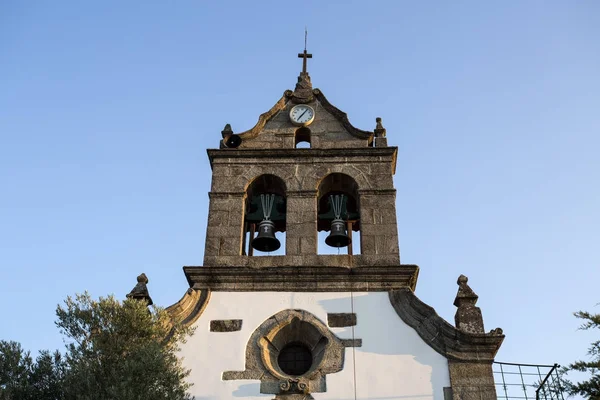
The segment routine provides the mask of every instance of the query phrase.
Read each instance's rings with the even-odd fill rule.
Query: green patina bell
[[[263,219],[259,224],[257,237],[253,239],[251,244],[254,249],[264,252],[270,252],[279,249],[281,245],[280,241],[275,236],[275,225],[270,219],[275,199],[275,194],[261,194],[260,197],[263,214]]]
[[[343,209],[345,209],[345,195],[341,194],[341,195],[330,196],[329,200],[335,217],[331,224],[331,230],[329,236],[325,239],[325,243],[329,246],[339,248],[348,246],[351,242],[351,240],[347,233],[346,226],[346,222],[341,218]]]

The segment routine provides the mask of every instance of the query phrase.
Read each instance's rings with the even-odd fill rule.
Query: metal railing
[[[497,399],[549,400],[564,400],[563,394],[564,388],[560,377],[559,364],[549,365],[516,364],[514,363],[494,362],[493,369],[497,395]]]

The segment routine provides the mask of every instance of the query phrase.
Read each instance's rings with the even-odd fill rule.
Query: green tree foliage
[[[20,345],[15,342],[0,341],[0,399],[5,400],[10,400],[24,397],[26,391],[29,385],[28,379],[32,364],[31,358],[28,352],[24,352]]]
[[[60,400],[64,398],[62,394],[62,380],[65,362],[59,352],[52,354],[47,351],[42,351],[34,362],[29,353],[24,351],[18,342],[0,341],[0,400]]]
[[[158,308],[148,309],[145,302],[131,299],[120,302],[112,296],[95,301],[87,294],[67,298],[63,305],[57,308],[57,325],[65,337],[66,351],[64,355],[42,351],[35,361],[15,342],[0,342],[0,400],[188,400],[192,398],[186,393],[190,386],[185,380],[189,372],[183,368],[177,354],[180,345],[193,332],[189,329],[175,325],[166,311]]]
[[[569,394],[574,395],[579,395],[594,400],[600,400],[600,339],[591,343],[587,353],[590,357],[590,361],[576,361],[565,368],[565,372],[570,371],[576,371],[591,374],[590,379],[575,383],[565,380],[566,389]],[[585,321],[579,328],[583,330],[595,329],[600,329],[600,314],[593,314],[586,312],[581,311],[574,313],[576,317]]]

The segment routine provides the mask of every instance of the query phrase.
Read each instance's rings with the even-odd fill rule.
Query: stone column
[[[240,256],[242,249],[244,210],[244,192],[236,193],[225,193],[211,192],[209,195],[210,199],[204,258],[204,266],[216,265],[216,257],[223,256]]]
[[[314,191],[287,191],[286,219],[286,256],[317,255],[317,202],[316,197],[317,193]]]
[[[492,362],[487,361],[485,362],[461,362],[449,360],[449,371],[453,400],[496,400],[497,398],[492,368]]]
[[[472,400],[496,399],[496,392],[492,367],[493,359],[489,359],[463,361],[449,360],[449,368],[450,378],[454,400]],[[465,275],[460,275],[457,280],[459,287],[454,303],[457,308],[455,316],[455,325],[458,330],[466,333],[480,335],[485,333],[483,319],[480,308],[475,306],[478,299],[477,294],[472,290],[468,284],[468,279]]]
[[[389,256],[388,258],[394,258],[394,263],[399,263],[399,252],[398,235],[396,218],[395,197],[396,193],[395,189],[386,189],[382,190],[359,190],[360,202],[360,210],[361,226],[360,230],[361,236],[361,254],[364,256],[374,255],[383,256]]]

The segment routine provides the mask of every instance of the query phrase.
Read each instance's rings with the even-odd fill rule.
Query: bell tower
[[[191,369],[192,394],[203,399],[273,398],[294,400],[309,399],[371,398],[496,399],[491,364],[504,336],[499,329],[485,334],[480,310],[475,305],[477,297],[461,275],[457,300],[457,327],[450,325],[414,295],[419,266],[400,263],[393,178],[397,159],[397,147],[389,145],[381,118],[376,118],[373,131],[360,130],[350,123],[346,114],[330,103],[320,89],[313,88],[307,68],[308,52],[299,53],[304,65],[293,90],[288,90],[250,129],[237,133],[226,124],[218,148],[208,150],[212,173],[207,229],[203,265],[183,267],[190,288],[181,301],[168,308],[174,319],[197,327],[195,335],[181,348],[185,366]]]
[[[386,132],[379,117],[374,131],[360,130],[351,125],[346,115],[328,101],[320,90],[312,88],[311,80],[306,68],[306,59],[312,56],[305,51],[301,55],[304,65],[294,91],[288,90],[270,110],[260,116],[258,123],[250,130],[234,134],[229,124],[224,127],[220,149],[208,150],[212,168],[212,180],[204,266],[260,265],[319,266],[399,266],[399,256],[393,178],[398,148],[387,146]],[[331,231],[325,243],[343,249],[344,255],[320,255],[317,237],[320,231]],[[282,233],[285,237],[285,250],[271,260],[256,255],[277,250],[281,244],[275,233]]]

